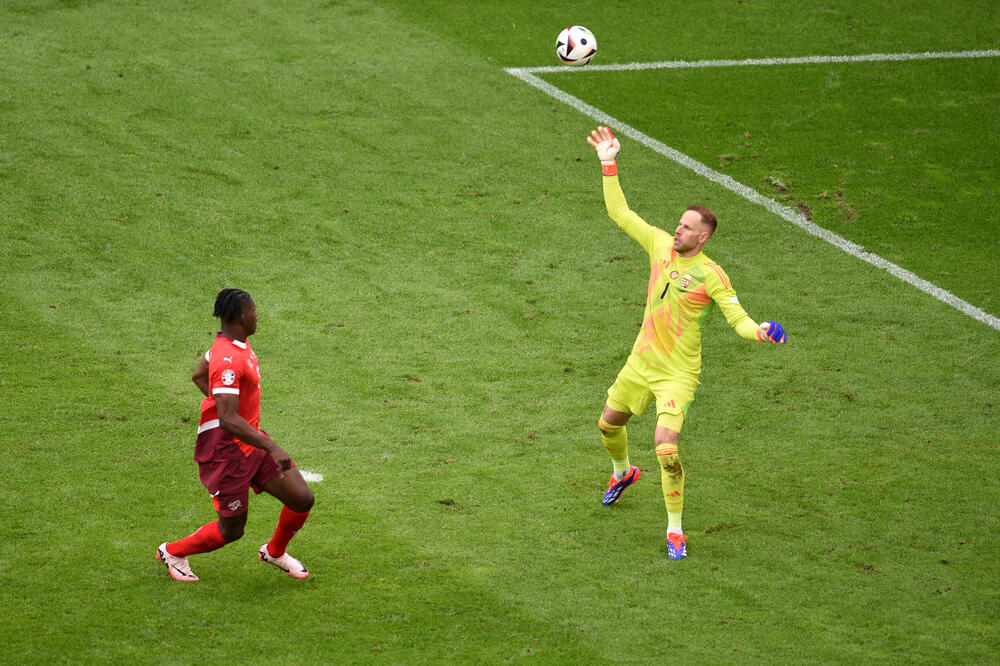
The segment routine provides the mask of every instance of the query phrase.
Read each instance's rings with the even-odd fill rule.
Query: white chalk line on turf
[[[300,474],[306,482],[320,482],[324,480],[324,476],[320,473],[312,472],[304,470],[300,470]]]
[[[569,67],[562,65],[507,69],[511,73],[516,70],[532,73],[575,73],[601,71],[630,71],[660,69],[681,69],[719,67],[762,66],[837,63],[876,62],[890,62],[935,59],[960,59],[1000,57],[1000,49],[982,50],[888,54],[873,54],[838,56],[814,56],[781,58],[731,59],[688,61],[669,61],[638,63],[591,65],[584,67]]]
[[[532,71],[547,71],[547,68],[507,68],[508,73],[584,114],[710,180],[777,215],[808,233],[821,239],[849,254],[881,269],[956,309],[970,317],[1000,331],[1000,319],[978,308],[915,274],[812,222],[800,213],[766,196],[645,134],[595,107],[535,76]],[[1000,56],[1000,51],[991,51],[995,56]]]

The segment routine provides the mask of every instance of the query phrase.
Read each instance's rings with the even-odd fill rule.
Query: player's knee
[[[299,512],[305,512],[309,511],[313,507],[315,500],[315,495],[311,490],[307,489],[306,494],[303,500],[302,508]]]
[[[683,475],[683,468],[679,458],[677,445],[672,443],[661,443],[656,446],[656,453],[658,462],[662,470],[672,477],[677,478]]]
[[[310,511],[314,504],[315,500],[314,494],[307,486],[305,488],[294,495],[286,505],[290,509],[298,513],[304,513]]]
[[[227,543],[231,543],[240,539],[244,534],[244,526],[241,524],[227,524],[224,522],[220,521],[219,526],[219,530],[222,537]]]
[[[621,431],[624,425],[617,425],[607,422],[602,414],[598,421],[598,427],[603,434],[611,436]]]

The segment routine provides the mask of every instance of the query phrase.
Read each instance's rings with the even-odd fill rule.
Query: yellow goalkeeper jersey
[[[732,327],[743,338],[756,341],[758,324],[751,319],[740,304],[725,271],[702,252],[692,257],[681,257],[673,249],[673,236],[662,229],[650,225],[629,208],[616,176],[603,176],[605,202],[609,215],[622,229],[645,249],[650,258],[650,272],[642,327],[632,351],[651,367],[668,375],[683,375],[697,378],[701,369],[701,325],[711,310],[713,303],[717,304]]]

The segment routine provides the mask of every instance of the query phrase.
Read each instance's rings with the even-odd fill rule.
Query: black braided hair
[[[241,317],[244,305],[251,300],[249,293],[240,289],[228,288],[220,291],[216,300],[213,316],[220,318],[223,323],[235,320]]]

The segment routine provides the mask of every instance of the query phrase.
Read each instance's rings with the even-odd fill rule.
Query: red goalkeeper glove
[[[602,173],[606,176],[610,176],[617,175],[616,157],[620,149],[620,144],[613,134],[610,128],[604,126],[600,126],[592,131],[590,136],[586,139],[589,144],[594,147],[601,162],[602,168]]]

